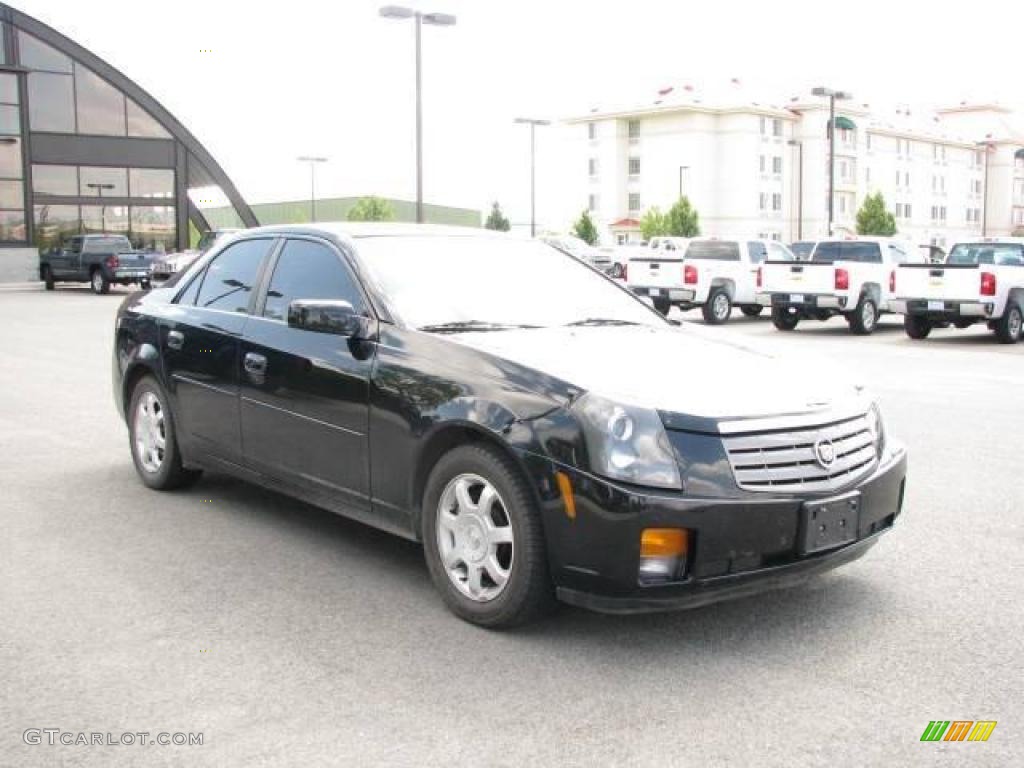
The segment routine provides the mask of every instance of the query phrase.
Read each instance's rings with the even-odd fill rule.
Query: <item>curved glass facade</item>
[[[211,200],[231,208],[239,226],[255,226],[257,221],[228,178],[194,137],[148,94],[110,66],[54,30],[0,2],[0,246],[35,246],[49,248],[72,234],[100,232],[125,233],[137,248],[166,251],[188,248],[190,232],[209,229],[201,209]]]

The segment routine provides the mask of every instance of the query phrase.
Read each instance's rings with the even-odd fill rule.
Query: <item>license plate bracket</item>
[[[857,539],[861,499],[859,491],[840,497],[812,502],[806,502],[801,509],[799,545],[801,554],[812,554],[831,549],[851,543]]]
[[[927,309],[930,311],[945,311],[945,302],[941,301],[929,300],[927,303]]]
[[[649,296],[654,297],[662,297],[662,290],[655,288],[650,288],[648,294]]]
[[[805,303],[805,298],[804,294],[790,294],[790,302],[794,304],[801,304]]]

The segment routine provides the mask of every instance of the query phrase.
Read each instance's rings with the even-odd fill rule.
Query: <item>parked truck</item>
[[[53,290],[56,282],[72,282],[89,283],[95,294],[107,294],[111,284],[136,284],[145,290],[150,287],[151,266],[153,254],[137,251],[126,236],[107,234],[72,235],[62,245],[40,253],[39,275],[47,290]]]
[[[893,284],[896,267],[901,264],[923,262],[924,258],[917,248],[906,242],[892,238],[860,238],[848,240],[825,240],[816,243],[808,261],[791,262],[782,260],[769,260],[762,267],[759,277],[758,303],[771,308],[773,324],[781,331],[793,331],[802,320],[825,321],[837,315],[845,317],[853,333],[864,336],[873,332],[882,313],[892,311]]]
[[[1024,238],[991,238],[955,244],[944,263],[902,265],[896,272],[894,310],[903,314],[906,334],[914,339],[925,339],[935,327],[966,328],[978,323],[986,323],[1001,343],[1013,344],[1021,339],[1024,325]]]
[[[763,311],[756,298],[757,278],[760,265],[770,258],[790,263],[795,258],[785,245],[771,240],[723,239],[712,238],[665,242],[642,257],[635,257],[631,260],[627,282],[632,291],[640,296],[648,297],[659,312],[666,315],[674,304],[685,310],[699,307],[707,324],[721,324],[727,322],[735,305],[747,316],[756,316]]]

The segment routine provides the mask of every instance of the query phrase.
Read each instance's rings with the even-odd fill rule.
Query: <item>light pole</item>
[[[682,199],[684,192],[684,172],[689,172],[689,166],[680,165],[679,168],[679,198]]]
[[[828,209],[828,225],[827,236],[831,237],[833,233],[834,204],[835,166],[835,101],[840,100],[847,100],[853,97],[847,92],[833,90],[825,87],[815,87],[812,91],[812,95],[827,97],[829,101],[829,121],[828,125],[829,147],[829,186]]]
[[[423,24],[438,26],[453,26],[456,22],[456,16],[443,13],[425,13],[403,6],[388,5],[380,8],[379,12],[382,17],[393,19],[413,19],[415,32],[415,71],[416,93],[416,218],[418,223],[424,223],[423,199],[422,127],[422,71],[421,48],[421,28]]]
[[[530,182],[531,228],[531,237],[536,237],[535,195],[535,130],[537,126],[549,126],[551,121],[547,120],[528,118],[517,118],[513,121],[518,124],[528,124],[530,127],[530,151],[531,159]]]
[[[989,163],[990,143],[986,141],[978,142],[977,146],[981,147],[984,154],[983,196],[982,205],[982,237],[987,237],[987,203],[989,179]]]
[[[106,234],[105,211],[105,206],[102,202],[103,194],[103,190],[110,190],[115,188],[114,183],[87,183],[85,187],[96,190],[96,191],[101,201],[101,229]]]
[[[798,182],[797,201],[797,240],[802,240],[803,195],[803,146],[801,141],[793,139],[789,139],[788,145],[797,147],[798,153],[798,163],[797,178]]]
[[[310,194],[311,214],[311,221],[315,223],[317,221],[316,210],[316,198],[315,175],[315,171],[317,164],[328,162],[328,158],[315,156],[299,156],[296,161],[308,163],[310,168],[310,176],[311,190]]]

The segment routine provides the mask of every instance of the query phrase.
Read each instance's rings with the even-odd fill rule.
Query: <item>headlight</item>
[[[872,438],[876,451],[877,456],[881,457],[884,448],[885,440],[885,432],[884,425],[880,409],[876,402],[872,404],[866,416],[869,432]]]
[[[634,484],[677,489],[681,488],[681,480],[675,458],[659,416],[655,410],[621,405],[592,394],[586,394],[572,407],[582,422],[592,469],[598,474]]]

